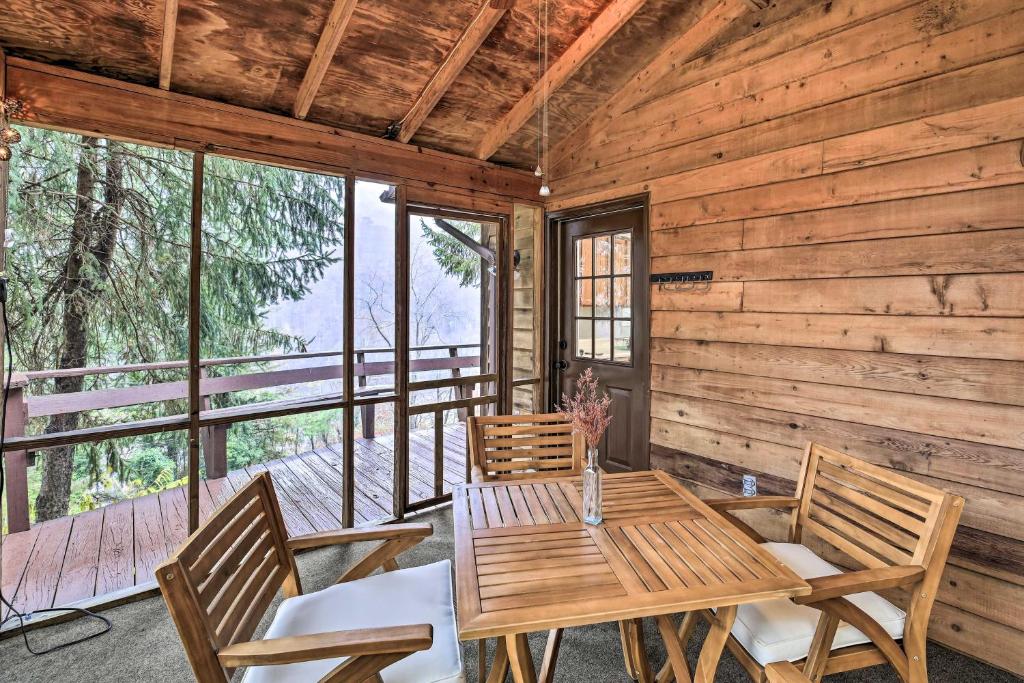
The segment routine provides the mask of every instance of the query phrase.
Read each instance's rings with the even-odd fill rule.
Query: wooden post
[[[408,502],[409,438],[409,377],[410,357],[409,328],[409,276],[410,242],[407,209],[407,187],[401,184],[396,187],[396,226],[395,323],[395,386],[397,397],[394,412],[394,424],[395,436],[393,493],[394,516],[403,520]]]
[[[352,405],[354,394],[355,306],[355,278],[354,274],[355,258],[355,193],[356,179],[353,174],[345,177],[343,252],[344,279],[343,286],[343,392],[348,406],[343,412],[342,467],[342,526],[349,529],[355,525],[354,501],[355,495],[355,473],[354,412]]]
[[[29,530],[30,525],[27,473],[28,459],[26,451],[8,451],[2,455],[6,463],[6,476],[7,520],[9,533],[15,533]],[[24,436],[27,418],[27,408],[24,392],[27,386],[27,379],[23,373],[13,373],[11,379],[11,388],[6,411],[5,436]]]
[[[204,154],[200,152],[193,155],[193,174],[190,237],[190,254],[188,364],[189,433],[188,442],[188,509],[189,529],[192,533],[198,528],[200,520],[199,501],[200,475],[199,471],[201,390],[200,343],[200,281],[202,262],[202,207],[204,172]]]
[[[466,397],[467,388],[463,385],[456,385],[453,390],[455,400],[461,400]],[[460,408],[458,411],[458,417],[459,421],[465,423],[467,415],[466,408]],[[449,358],[458,358],[458,348],[454,346],[449,347]],[[451,372],[452,378],[461,378],[461,370],[457,367],[452,367]],[[471,390],[469,390],[471,395]],[[442,419],[443,422],[443,414]]]
[[[227,452],[226,448],[227,434],[230,425],[215,425],[200,428],[201,435],[202,451],[206,467],[206,475],[208,479],[218,479],[227,476]],[[200,411],[210,410],[212,406],[208,395],[203,394],[200,382]],[[200,380],[207,378],[206,367],[200,367]]]
[[[441,409],[434,413],[434,493],[435,497],[439,497],[443,495],[444,474],[444,413]]]
[[[361,432],[364,439],[375,439],[375,404],[368,404],[360,407],[361,415]],[[358,387],[363,388],[369,384],[364,369],[364,373],[358,375]],[[365,363],[366,357],[366,353],[360,352],[356,354],[356,362],[361,366]]]

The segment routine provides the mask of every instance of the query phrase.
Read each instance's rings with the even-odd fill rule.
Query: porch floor
[[[153,571],[188,535],[187,489],[181,487],[117,503],[81,514],[43,522],[26,531],[5,536],[2,545],[2,586],[4,595],[22,612],[64,605],[137,586],[153,585]],[[225,478],[203,481],[200,487],[200,513],[203,520],[255,474],[268,469],[272,476],[290,536],[333,529],[341,526],[342,444],[334,444],[315,450],[230,472]],[[393,466],[394,438],[389,434],[372,439],[356,438],[354,515],[358,525],[366,525],[392,517]],[[410,498],[412,502],[433,498],[433,429],[410,432]],[[458,423],[444,428],[444,494],[465,479],[466,438],[464,424]]]

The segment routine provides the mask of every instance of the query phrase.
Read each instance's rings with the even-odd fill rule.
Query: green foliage
[[[189,257],[193,159],[191,154],[32,128],[20,128],[23,140],[11,164],[10,223],[17,237],[7,261],[11,280],[10,312],[15,368],[29,370],[68,367],[68,343],[84,342],[84,363],[88,366],[111,366],[185,359],[188,354]],[[208,156],[205,163],[200,324],[202,353],[207,358],[304,351],[309,341],[274,329],[265,322],[267,310],[280,302],[301,300],[342,253],[344,179]],[[185,439],[141,438],[74,447],[71,511],[91,508],[114,498],[176,485],[185,474]],[[31,395],[156,384],[186,379],[183,367],[88,377],[76,388],[50,380],[32,382]],[[282,442],[278,427],[236,426],[229,441],[233,468],[268,458]],[[82,413],[74,428],[105,425],[184,413],[187,409],[184,399]],[[28,426],[35,431],[69,428],[38,419]],[[225,407],[238,403],[238,396],[217,395],[212,407]],[[38,471],[59,459],[41,454],[33,485],[38,487]],[[85,322],[84,333],[67,335],[76,319]],[[252,371],[252,365],[218,370],[222,374]],[[68,270],[79,259],[80,269]]]
[[[421,217],[420,226],[424,239],[431,247],[435,261],[446,274],[458,280],[461,287],[476,287],[480,285],[481,269],[481,257],[471,249],[457,239],[438,227],[429,224]],[[450,220],[449,223],[468,236],[479,241],[481,234],[480,223]]]

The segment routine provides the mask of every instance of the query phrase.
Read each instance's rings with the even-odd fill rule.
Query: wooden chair
[[[467,435],[469,446],[470,481],[476,482],[577,475],[581,473],[584,466],[585,442],[582,435],[573,434],[571,423],[558,413],[467,418]]]
[[[449,562],[399,570],[395,556],[433,534],[430,524],[402,524],[363,529],[342,529],[288,539],[270,475],[263,472],[238,491],[156,571],[156,578],[197,680],[203,683],[230,681],[236,667],[248,667],[243,680],[249,683],[288,681],[360,682],[365,681],[463,681],[451,590],[451,571]],[[294,557],[295,550],[350,543],[358,541],[381,541],[372,551],[343,574],[336,585],[304,596]],[[279,589],[286,595],[263,640],[250,640]],[[386,573],[370,577],[379,567]]]
[[[905,683],[926,683],[926,636],[929,617],[964,501],[958,497],[812,442],[807,447],[795,497],[764,496],[706,501],[714,508],[727,515],[752,537],[810,583],[814,591],[793,601],[777,600],[740,606],[727,645],[755,682],[766,681],[766,664],[792,661],[807,679],[819,682],[823,675],[888,663]],[[731,515],[732,511],[759,508],[791,509],[788,543],[769,543],[754,530]],[[801,544],[810,533],[841,553],[844,564],[860,568],[844,573]],[[905,588],[909,593],[905,613],[874,591]],[[789,681],[793,674],[788,666],[773,669],[776,680]],[[687,637],[694,620],[687,615],[680,634]],[[709,611],[697,613],[698,618],[715,619]]]
[[[469,480],[479,482],[579,475],[584,467],[585,441],[581,435],[573,433],[571,423],[558,413],[503,416],[475,416],[467,418],[467,439],[469,446]],[[538,683],[551,683],[562,636],[562,629],[550,630]],[[504,639],[498,639],[490,675],[486,681],[504,681],[509,665]],[[482,640],[478,643],[481,683],[485,680],[486,641]]]
[[[809,679],[804,676],[802,672],[789,662],[780,662],[776,663],[768,664],[765,670],[768,683],[809,683]]]

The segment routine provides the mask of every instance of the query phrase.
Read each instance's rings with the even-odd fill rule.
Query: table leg
[[[713,683],[719,661],[735,620],[738,606],[732,605],[718,608],[711,625],[708,635],[703,645],[693,679],[694,683]]]
[[[624,629],[623,637],[626,642],[623,652],[629,652],[626,658],[627,668],[632,662],[633,670],[630,675],[639,683],[655,683],[646,653],[646,649],[644,639],[642,618],[620,622],[620,629]]]
[[[548,637],[538,681],[540,683],[552,683],[563,633],[563,629],[557,628],[550,631]]]
[[[529,649],[526,633],[505,636],[505,641],[514,683],[537,683],[536,673],[533,659]]]
[[[508,652],[504,638],[500,637],[496,639],[495,653],[486,683],[504,683],[509,669],[509,661]],[[486,665],[485,657],[480,664],[481,672]]]
[[[690,632],[695,624],[696,613],[691,612],[686,614],[677,632],[670,617],[666,616],[656,617],[656,622],[662,637],[668,656],[668,660],[655,678],[656,683],[670,683],[674,680],[684,683],[691,683],[689,668],[685,653],[685,648],[688,641]]]
[[[629,677],[635,681],[637,678],[636,667],[633,660],[633,654],[632,639],[630,633],[630,622],[626,621],[619,621],[620,639],[626,672]]]

